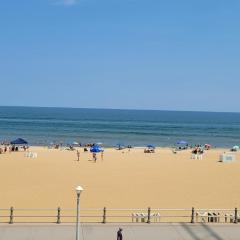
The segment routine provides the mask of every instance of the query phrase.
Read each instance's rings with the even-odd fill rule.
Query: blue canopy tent
[[[178,141],[177,144],[180,145],[187,145],[189,143],[183,140],[180,141]]]
[[[183,150],[187,149],[188,145],[188,142],[187,142],[183,140],[179,141],[177,143],[178,146],[177,149],[182,150]]]
[[[155,146],[150,144],[146,146],[148,147],[146,148],[155,149]]]
[[[27,145],[28,143],[28,142],[21,138],[17,138],[17,139],[10,142],[12,145]]]

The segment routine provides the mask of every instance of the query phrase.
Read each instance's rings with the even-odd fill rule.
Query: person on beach
[[[101,153],[101,160],[103,160],[103,150]]]
[[[79,161],[80,157],[80,153],[77,149],[77,161]]]
[[[117,240],[123,240],[122,231],[122,229],[120,227],[117,233]]]
[[[96,163],[97,159],[96,153],[93,153],[93,159]]]

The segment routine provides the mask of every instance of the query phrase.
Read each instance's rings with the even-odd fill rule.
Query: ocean
[[[20,137],[26,139],[30,145],[47,145],[52,142],[69,144],[75,141],[83,143],[101,142],[106,146],[114,146],[119,143],[127,145],[140,146],[144,146],[151,144],[164,147],[169,146],[173,146],[178,140],[184,140],[191,144],[203,144],[208,143],[218,147],[231,147],[234,145],[240,145],[240,113],[229,113],[195,112],[166,111],[144,110],[118,110],[96,109],[51,108],[25,107],[0,107],[0,141],[11,140]]]

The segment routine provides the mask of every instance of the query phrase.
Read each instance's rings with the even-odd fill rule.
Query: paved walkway
[[[82,224],[81,229],[80,240],[116,240],[116,233],[119,227],[123,227],[123,232],[124,240],[198,240],[240,240],[240,224],[183,224],[166,224],[162,223],[162,224],[89,224]],[[75,226],[63,224],[58,225],[22,224],[5,225],[0,225],[0,240],[75,240]]]

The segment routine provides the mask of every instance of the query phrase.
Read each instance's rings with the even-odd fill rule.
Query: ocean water
[[[92,109],[51,108],[22,107],[0,107],[0,140],[11,140],[20,137],[24,138],[32,145],[45,145],[54,142],[72,143],[74,140],[82,143],[95,142],[101,142],[106,146],[114,146],[119,143],[130,144],[136,146],[144,146],[148,144],[153,144],[157,146],[173,146],[177,141],[182,140],[188,141],[191,144],[201,144],[208,143],[218,147],[230,147],[234,145],[240,145],[240,113],[226,113],[192,112],[162,111],[132,110],[114,110]]]

